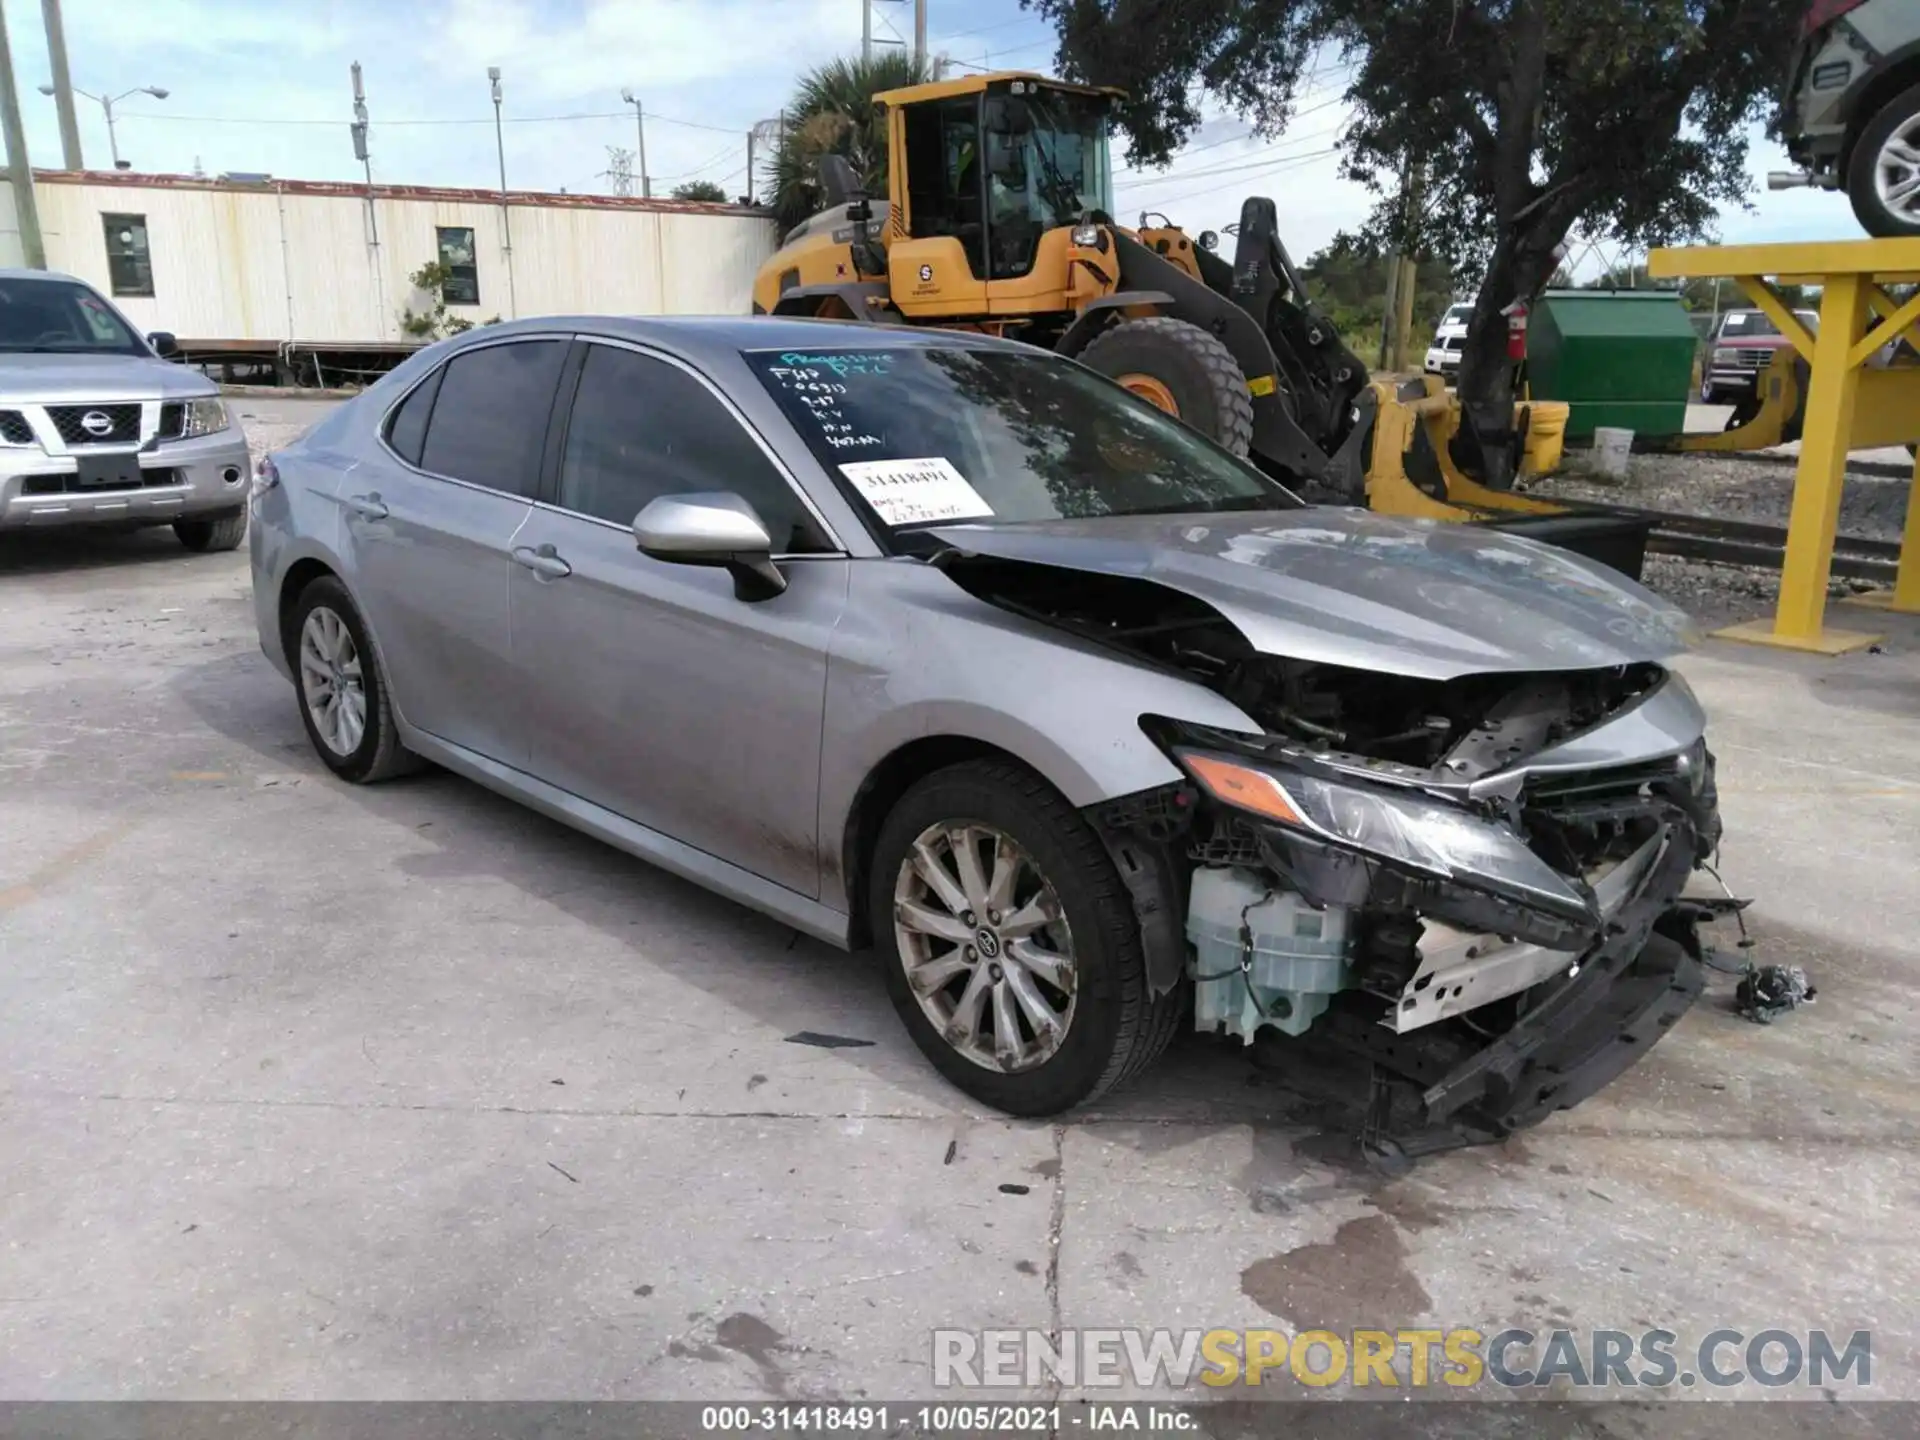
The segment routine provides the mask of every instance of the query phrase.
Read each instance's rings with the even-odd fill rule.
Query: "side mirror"
[[[650,501],[634,520],[632,528],[639,551],[653,558],[668,563],[724,567],[732,574],[738,599],[753,601],[770,599],[786,591],[787,580],[771,559],[772,541],[763,523],[747,500],[726,491],[663,496]]]
[[[175,335],[171,332],[152,332],[148,337],[149,342],[156,354],[162,358],[172,358],[180,352]]]

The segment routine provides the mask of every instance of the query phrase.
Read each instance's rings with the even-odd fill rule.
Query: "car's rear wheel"
[[[287,621],[288,651],[293,666],[302,718],[312,743],[321,760],[336,774],[355,783],[376,782],[418,767],[418,760],[402,747],[378,657],[359,612],[339,580],[325,576],[302,590]]]
[[[1856,216],[1869,235],[1886,238],[1920,235],[1920,85],[1903,92],[1875,113],[1854,142],[1847,172],[1847,191]]]
[[[229,551],[237,548],[245,540],[248,524],[248,512],[243,508],[227,514],[205,519],[184,519],[173,522],[173,529],[181,544],[189,550],[198,553]]]
[[[961,764],[928,776],[908,790],[881,827],[870,882],[872,930],[884,960],[890,997],[916,1044],[948,1079],[973,1097],[1006,1112],[1026,1116],[1051,1115],[1097,1096],[1142,1070],[1166,1046],[1179,1013],[1179,991],[1155,1000],[1149,995],[1137,921],[1112,861],[1087,822],[1041,778],[1010,761]]]
[[[1708,405],[1718,404],[1720,398],[1719,393],[1711,381],[1706,381],[1701,384],[1700,395],[1700,403]]]

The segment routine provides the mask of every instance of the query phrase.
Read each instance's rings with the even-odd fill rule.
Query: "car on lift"
[[[210,378],[171,360],[176,348],[172,334],[142,335],[111,302],[79,278],[45,271],[0,269],[0,531],[82,525],[125,527],[170,525],[183,545],[194,551],[233,550],[245,539],[250,462],[247,443]]]
[[[1883,237],[1920,235],[1920,0],[1815,0],[1803,17],[1779,116],[1779,127],[1797,170],[1772,174],[1768,182],[1775,190],[1804,185],[1846,191],[1859,222],[1870,236]]]
[[[813,320],[580,317],[507,322],[428,347],[263,465],[254,493],[253,596],[261,647],[288,679],[318,758],[344,781],[373,782],[428,759],[835,945],[877,947],[892,1000],[915,1044],[960,1089],[1011,1114],[1052,1115],[1140,1074],[1183,1023],[1242,1041],[1325,1042],[1372,1065],[1355,1101],[1384,1155],[1500,1138],[1594,1092],[1643,1054],[1701,991],[1698,907],[1682,890],[1720,836],[1703,712],[1670,660],[1685,644],[1682,616],[1601,563],[1499,531],[1308,505],[1263,471],[1078,362],[1012,342],[947,330]]]

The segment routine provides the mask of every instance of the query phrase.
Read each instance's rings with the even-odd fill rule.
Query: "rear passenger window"
[[[530,499],[537,491],[547,421],[567,342],[542,340],[506,343],[472,350],[456,356],[445,366],[427,429],[420,465],[428,471]]]
[[[419,466],[429,415],[445,370],[436,370],[410,393],[396,410],[389,424],[388,443],[393,450],[410,464]]]
[[[559,503],[564,508],[626,527],[651,500],[664,495],[719,491],[736,493],[753,505],[766,527],[775,553],[818,553],[829,548],[826,538],[792,487],[737,418],[697,379],[674,365],[624,349],[595,344],[589,347],[571,412],[560,478]]]

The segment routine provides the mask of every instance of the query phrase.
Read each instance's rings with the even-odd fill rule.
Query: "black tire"
[[[340,580],[326,575],[308,584],[296,597],[287,614],[282,642],[295,676],[296,695],[302,719],[317,756],[337,775],[353,783],[376,783],[420,768],[422,762],[401,745],[382,664],[364,621]],[[302,681],[301,639],[309,617],[324,606],[343,622],[360,660],[359,676],[364,697],[365,726],[358,744],[349,753],[341,754],[323,735],[309,702],[307,687]]]
[[[1707,405],[1717,404],[1719,400],[1718,392],[1711,382],[1703,382],[1699,393],[1700,403]]]
[[[1890,210],[1877,192],[1876,179],[1881,149],[1893,132],[1920,115],[1920,84],[1899,94],[1875,113],[1853,141],[1846,174],[1846,187],[1856,218],[1871,237],[1890,238],[1920,235],[1920,207],[1906,214]],[[1920,167],[1914,167],[1912,174],[1920,177]]]
[[[1169,317],[1157,316],[1121,321],[1094,339],[1079,355],[1081,362],[1111,379],[1135,373],[1150,376],[1166,388],[1176,404],[1178,418],[1236,455],[1247,455],[1253,435],[1253,407],[1246,376],[1228,348],[1218,337],[1191,323]]]
[[[1184,1011],[1183,986],[1155,1000],[1149,993],[1137,917],[1108,853],[1087,821],[1043,779],[1012,761],[978,761],[943,769],[920,780],[902,796],[880,829],[869,879],[870,919],[891,1000],[917,1046],[944,1076],[967,1094],[1007,1114],[1029,1117],[1054,1115],[1092,1099],[1137,1076],[1166,1048]],[[991,825],[1022,846],[1058,897],[1074,942],[1075,1008],[1057,1052],[1032,1068],[1016,1071],[991,1070],[955,1050],[935,1027],[909,985],[895,935],[894,888],[917,836],[945,822]]]
[[[198,553],[230,551],[239,547],[246,537],[248,525],[248,511],[242,508],[230,513],[210,518],[184,519],[173,522],[172,527],[181,544],[189,550]]]

